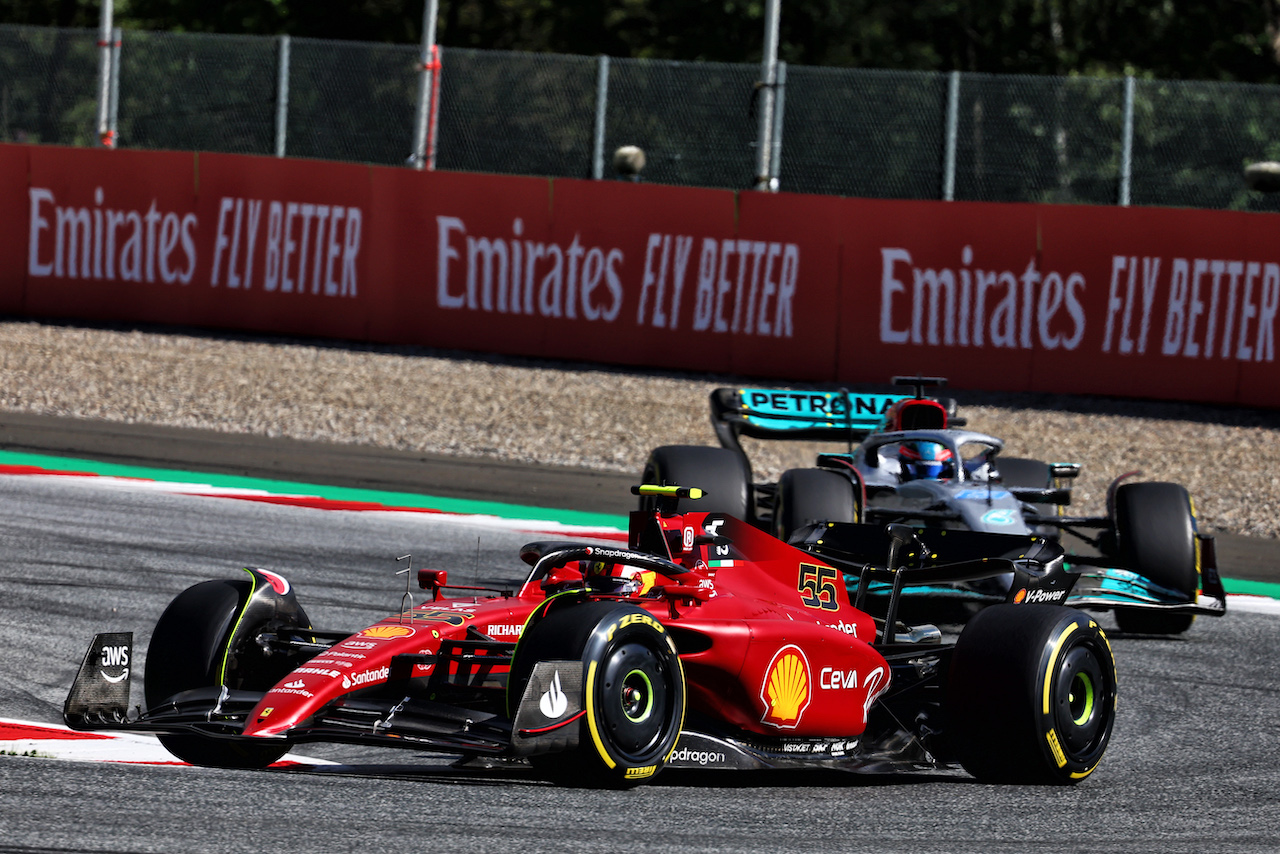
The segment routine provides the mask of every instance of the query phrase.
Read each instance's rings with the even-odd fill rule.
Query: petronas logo
[[[762,722],[779,728],[792,729],[798,725],[811,697],[811,683],[809,666],[803,652],[797,646],[789,645],[781,649],[775,654],[762,687],[761,697],[765,704],[766,712]]]

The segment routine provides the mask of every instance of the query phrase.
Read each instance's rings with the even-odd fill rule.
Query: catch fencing
[[[1280,212],[1280,197],[1247,189],[1242,176],[1247,163],[1280,159],[1280,86],[1124,78],[1052,77],[781,66],[771,170],[783,191],[869,198],[1160,206]],[[759,64],[696,63],[442,48],[435,167],[440,170],[576,178],[615,179],[610,154],[621,145],[637,145],[646,153],[644,182],[742,190],[756,184]],[[418,46],[294,38],[117,30],[111,112],[118,147],[258,154],[393,165],[410,161],[421,71]],[[98,31],[0,25],[0,142],[97,146]]]

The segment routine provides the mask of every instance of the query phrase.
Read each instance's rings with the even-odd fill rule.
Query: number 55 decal
[[[839,572],[831,567],[806,564],[800,564],[800,570],[798,588],[803,604],[810,608],[833,611],[839,608],[837,597],[837,581],[840,577]]]

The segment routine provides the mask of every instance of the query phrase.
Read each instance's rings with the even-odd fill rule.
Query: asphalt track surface
[[[1235,612],[1222,619],[1200,619],[1185,636],[1170,639],[1111,634],[1119,669],[1121,699],[1115,734],[1101,767],[1087,782],[1069,789],[980,785],[959,772],[872,777],[803,772],[742,775],[668,771],[651,785],[622,793],[553,788],[516,769],[452,769],[447,758],[418,753],[307,744],[299,752],[344,763],[331,769],[249,772],[0,756],[0,852],[281,851],[381,851],[410,847],[438,851],[678,851],[687,852],[880,851],[946,852],[1123,851],[1272,852],[1280,848],[1280,665],[1276,616]],[[263,565],[289,575],[316,624],[355,630],[399,607],[396,557],[408,553],[480,583],[510,583],[522,573],[514,551],[531,533],[454,524],[435,516],[339,512],[127,489],[49,478],[0,477],[0,533],[4,654],[0,668],[0,717],[57,723],[67,687],[94,631],[133,630],[140,650],[166,601],[189,584],[210,577],[231,577],[241,564]],[[417,481],[435,460],[370,462],[358,448],[319,462],[316,448],[261,445],[235,437],[225,443],[261,455],[239,473],[280,478],[307,457],[307,481],[319,482],[316,465],[370,488],[438,492]],[[627,478],[560,471],[521,486],[519,468],[456,464],[459,492],[468,497],[615,512],[610,498],[581,504],[583,497]],[[89,457],[201,470],[181,436],[151,435],[145,451],[65,449],[72,456]],[[44,441],[20,449],[57,453],[48,429]]]
[[[453,457],[356,445],[344,445],[201,430],[0,412],[0,449],[105,461],[119,464],[225,474],[357,488],[625,515],[635,504],[629,490],[637,474]],[[1280,583],[1280,541],[1222,534],[1217,536],[1218,561],[1226,576],[1243,580]]]

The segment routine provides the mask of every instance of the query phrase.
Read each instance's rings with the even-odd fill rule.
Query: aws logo
[[[100,673],[103,679],[110,683],[119,683],[129,677],[130,649],[128,645],[106,645],[101,648],[101,668]],[[114,669],[123,668],[123,672],[113,676],[108,674],[107,669]]]
[[[792,729],[796,727],[809,704],[812,694],[812,683],[809,664],[802,650],[794,645],[788,645],[778,650],[769,667],[761,689],[761,698],[765,705],[766,712],[762,722],[781,729]]]

